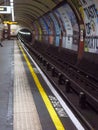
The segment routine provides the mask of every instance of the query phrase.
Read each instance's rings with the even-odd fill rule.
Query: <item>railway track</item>
[[[37,52],[36,50],[27,44],[25,44],[29,51],[29,52],[34,59],[39,65],[43,71],[47,76],[51,82],[55,87],[64,100],[65,100],[73,111],[77,116],[83,123],[88,129],[93,130],[91,129],[97,130],[98,128],[98,124],[96,123],[96,119],[98,119],[98,89],[95,83],[96,82],[92,83],[93,82],[89,81],[89,75],[83,74],[81,74],[80,70],[76,69],[76,71],[70,64],[64,63],[64,64],[60,61],[62,60],[57,60],[57,58],[50,55],[49,54],[45,56],[45,54]],[[91,118],[93,117],[94,119]],[[64,69],[61,69],[62,68]]]

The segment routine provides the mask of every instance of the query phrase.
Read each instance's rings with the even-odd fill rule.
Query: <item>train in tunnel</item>
[[[27,29],[20,29],[17,34],[17,37],[24,42],[26,42],[31,43],[32,41],[32,33]]]

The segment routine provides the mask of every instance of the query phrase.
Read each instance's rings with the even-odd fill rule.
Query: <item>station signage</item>
[[[11,14],[11,6],[0,6],[0,14]]]
[[[13,24],[17,24],[17,22],[13,21],[5,21],[2,23],[7,24],[11,24],[9,25]]]

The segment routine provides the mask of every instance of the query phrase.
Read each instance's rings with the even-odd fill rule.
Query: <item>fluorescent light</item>
[[[10,0],[10,3],[12,15],[12,21],[15,21],[14,14],[14,7],[13,0]]]
[[[10,3],[11,6],[13,6],[13,3]]]
[[[14,9],[15,8],[11,7],[12,13],[12,21],[15,21],[14,14]]]
[[[13,3],[13,0],[10,0],[10,3]]]

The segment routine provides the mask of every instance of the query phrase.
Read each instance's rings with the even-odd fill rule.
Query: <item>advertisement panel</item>
[[[38,34],[38,29],[35,23],[33,23],[34,32],[34,36],[36,37],[33,37],[37,40],[38,40],[38,36],[39,32]]]
[[[56,15],[59,15],[57,16],[61,17],[65,30],[64,31],[63,26],[61,26],[61,27],[63,31],[63,47],[74,50],[75,51],[79,50],[78,49],[79,34],[79,26],[77,22],[77,19],[73,11],[69,5],[67,4],[63,5],[62,7],[58,8],[56,12],[55,11]],[[63,24],[61,23],[60,21],[61,25]]]
[[[78,46],[79,36],[79,27],[76,16],[75,15],[73,11],[69,5],[67,4],[64,5],[64,10],[65,10],[68,17],[70,21],[72,26],[73,32],[72,39],[73,37],[72,49],[76,51],[78,50]]]
[[[98,42],[98,0],[85,0],[87,1],[80,0],[81,4],[81,6],[80,10],[82,14],[85,26],[86,34],[85,42],[85,46],[84,50],[87,52],[98,53],[98,44],[97,46]]]
[[[46,21],[48,28],[48,33],[49,35],[48,40],[50,44],[53,44],[54,42],[54,37],[55,31],[53,22],[48,14],[46,15],[42,18]]]
[[[39,20],[42,30],[43,33],[42,34],[43,40],[48,41],[48,27],[46,23],[43,18],[39,18],[41,19]]]
[[[33,24],[35,31],[35,35],[36,33],[35,38],[35,39],[41,41],[42,39],[42,31],[40,26],[38,22],[37,21]]]
[[[54,24],[55,30],[55,38],[54,42],[56,46],[59,46],[60,34],[60,28],[58,22],[55,17],[51,12],[50,14],[49,14]]]
[[[65,10],[65,6],[63,6],[57,9],[57,10],[59,13],[63,22],[64,26],[66,30],[66,37],[63,38],[63,40],[62,47],[70,49],[72,49],[72,44],[73,40],[72,35],[73,37],[73,31],[72,27],[71,22],[69,19],[67,14]]]
[[[61,16],[58,10],[55,10],[54,13],[57,17],[59,22],[60,28],[60,45],[63,46],[66,44],[66,38],[65,40],[66,32],[66,28],[65,30],[64,24],[62,20]],[[63,42],[62,43],[62,41],[63,41]]]

